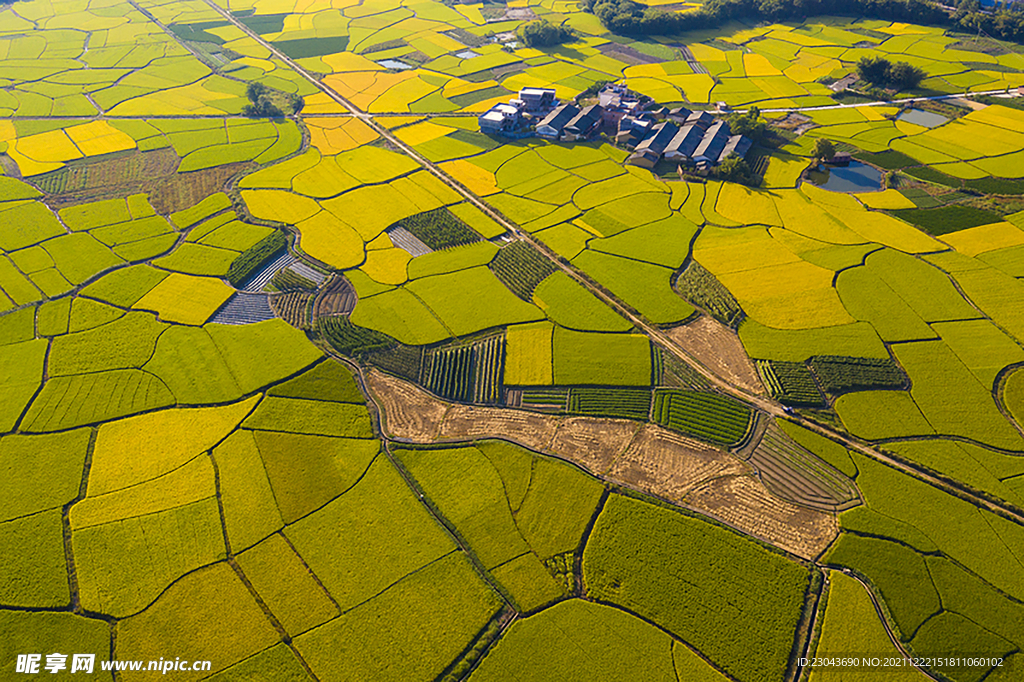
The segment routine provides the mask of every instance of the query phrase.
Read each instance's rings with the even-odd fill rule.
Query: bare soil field
[[[763,386],[737,335],[724,325],[706,315],[702,315],[694,321],[665,331],[667,335],[680,346],[718,376],[746,390],[760,394],[764,393]]]
[[[437,439],[439,430],[445,415],[451,406],[412,384],[374,369],[366,373],[367,386],[383,412],[382,417],[382,429],[389,437],[414,442],[432,442]]]
[[[550,446],[561,421],[558,417],[544,415],[518,410],[478,407],[454,404],[444,419],[439,435],[441,440],[466,440],[488,438],[498,438],[510,440],[532,449],[544,452],[550,452]]]
[[[820,554],[838,534],[838,527],[833,515],[797,506],[784,501],[774,495],[753,475],[718,477],[698,487],[686,496],[684,503],[691,508],[701,511],[806,559],[812,559]]]
[[[641,425],[630,420],[581,417],[566,417],[563,421],[550,445],[550,452],[576,463],[597,475],[605,475],[616,459],[634,440]]]
[[[719,476],[751,473],[750,468],[735,457],[709,445],[701,443],[653,424],[646,424],[639,431],[634,439],[607,472],[608,479],[680,504],[688,492],[700,483]]]
[[[383,431],[391,438],[418,443],[457,442],[488,438],[506,439],[532,449],[564,458],[610,481],[701,511],[807,559],[818,555],[839,532],[833,515],[788,503],[771,493],[744,462],[725,452],[654,425],[614,419],[546,415],[514,409],[481,407],[447,403],[406,381],[371,368],[366,374],[368,388],[382,410]]]

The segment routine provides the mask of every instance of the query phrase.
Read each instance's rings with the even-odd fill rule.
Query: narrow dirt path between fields
[[[876,613],[884,628],[891,642],[910,664],[914,668],[928,678],[941,682],[942,678],[938,677],[925,668],[917,665],[915,657],[910,654],[893,630],[880,604],[876,595],[870,585],[858,575],[847,569],[818,563],[819,568],[833,570],[841,573],[856,580],[866,591],[871,601]]]

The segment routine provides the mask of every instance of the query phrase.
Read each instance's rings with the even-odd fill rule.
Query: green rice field
[[[0,678],[75,673],[59,652],[93,654],[100,677],[126,682],[152,678],[148,669],[107,670],[111,661],[185,660],[167,679],[375,682],[637,681],[668,682],[872,682],[880,673],[803,663],[799,659],[859,655],[919,659],[882,678],[1010,682],[1024,677],[1024,21],[1018,11],[961,4],[956,12],[933,0],[822,2],[519,0],[514,2],[222,0],[20,0],[0,5],[0,645]],[[752,141],[744,159],[688,160],[638,148],[647,129],[681,125],[696,110]],[[550,139],[534,111],[503,134],[481,129],[481,114],[544,87],[562,104],[607,106],[596,130]],[[819,480],[842,481],[844,503],[822,503]],[[851,155],[851,168],[821,164],[829,149]],[[612,82],[627,105],[608,100]]]

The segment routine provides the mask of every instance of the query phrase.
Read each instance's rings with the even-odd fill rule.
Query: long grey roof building
[[[560,138],[566,125],[580,113],[579,109],[573,105],[569,104],[563,104],[550,112],[536,127],[536,131],[539,136],[556,140]]]

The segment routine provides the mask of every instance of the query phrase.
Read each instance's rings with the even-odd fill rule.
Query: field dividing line
[[[705,367],[659,329],[633,312],[593,283],[574,268],[564,263],[544,244],[536,240],[442,171],[435,165],[374,120],[372,115],[361,110],[297,64],[280,50],[257,34],[213,0],[203,0],[206,4],[288,65],[312,84],[369,126],[403,152],[417,161],[440,180],[513,234],[534,246],[560,269],[585,287],[607,305],[630,321],[651,338],[670,350],[719,388],[771,415],[781,417],[786,415],[781,404],[750,393],[728,382]],[[1024,525],[1024,516],[1011,509],[976,496],[871,448],[860,441],[804,419],[796,418],[800,423],[869,456],[939,488],[963,498],[968,497],[973,503]],[[838,105],[837,108],[851,105]]]
[[[915,658],[910,654],[896,635],[884,613],[875,593],[867,582],[853,572],[845,568],[838,568],[821,564],[817,564],[822,568],[837,571],[856,580],[866,591],[878,617],[892,643],[911,664],[916,669],[927,677],[938,682],[941,678],[937,677],[928,670],[920,666],[915,662]]]
[[[520,615],[516,606],[505,593],[497,580],[471,549],[458,532],[454,523],[449,520],[413,477],[403,463],[399,461],[391,450],[392,445],[404,446],[409,444],[391,439],[385,431],[387,413],[371,390],[365,375],[365,368],[358,364],[340,356],[332,348],[325,355],[335,358],[353,374],[361,391],[367,399],[367,409],[376,425],[381,444],[381,452],[406,485],[409,491],[417,500],[426,512],[452,541],[457,552],[462,552],[473,569],[498,597],[516,618]]]

